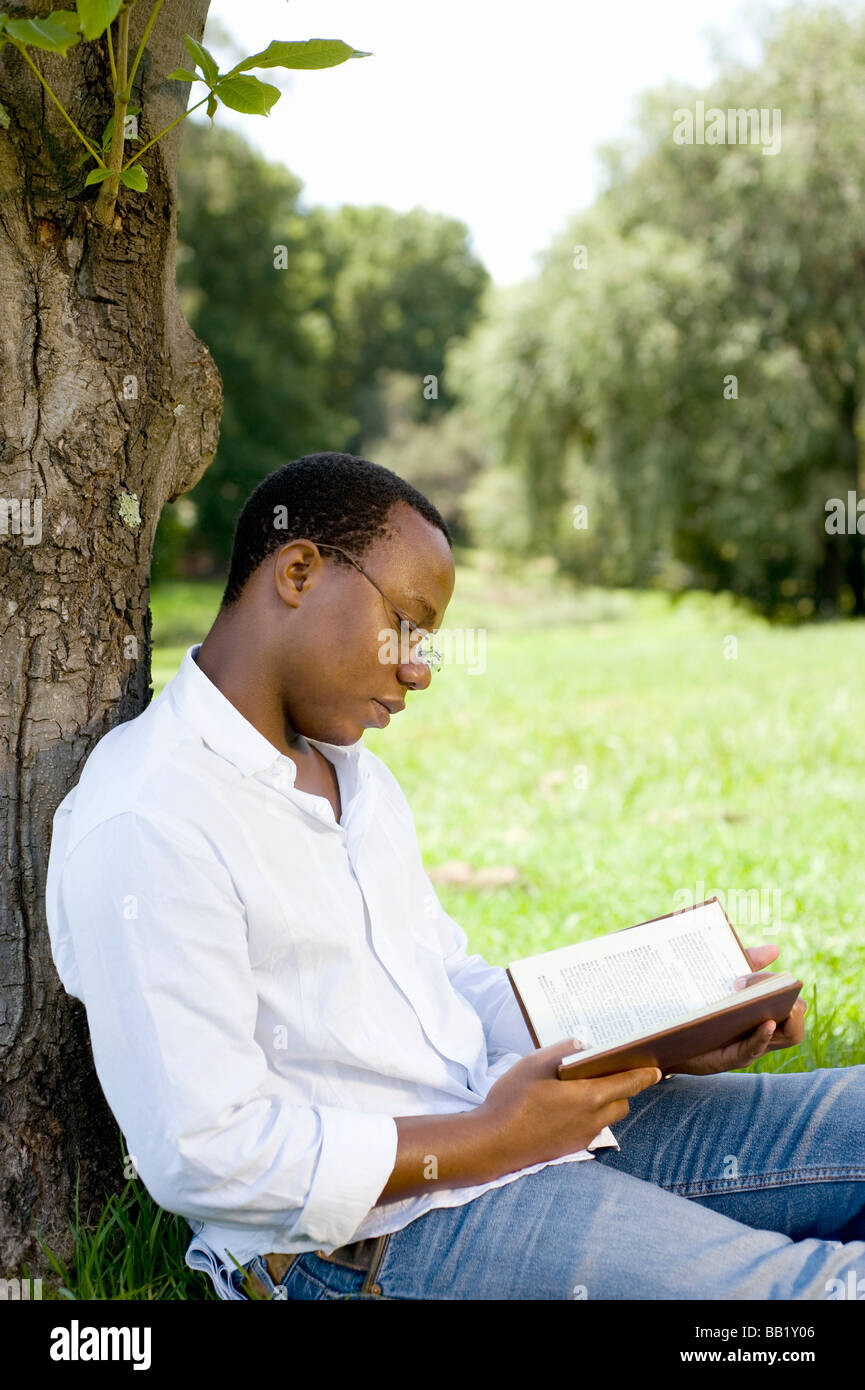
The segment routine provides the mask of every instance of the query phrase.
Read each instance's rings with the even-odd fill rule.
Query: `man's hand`
[[[587,1147],[606,1126],[617,1123],[629,1113],[629,1099],[662,1079],[660,1069],[650,1065],[596,1078],[560,1080],[556,1070],[564,1057],[581,1049],[577,1039],[565,1039],[524,1056],[494,1083],[480,1107],[472,1113],[472,1121],[485,1135],[491,1165],[496,1165],[495,1177],[540,1162],[546,1162]]]
[[[533,1165],[550,1161],[583,1150],[607,1127],[629,1114],[629,1099],[661,1080],[661,1070],[652,1065],[598,1078],[562,1081],[556,1072],[563,1058],[582,1048],[580,1040],[568,1038],[525,1055],[496,1080],[481,1105],[473,1109],[444,1114],[395,1117],[398,1139],[395,1166],[375,1205],[380,1205],[430,1190],[431,1180],[447,1188],[482,1184]],[[430,1177],[429,1162],[436,1158],[435,1178]]]
[[[804,1015],[808,1006],[800,997],[796,1001],[790,1014],[779,1026],[770,1020],[761,1025],[740,1041],[693,1058],[675,1067],[675,1073],[690,1075],[706,1075],[744,1067],[768,1051],[799,1045],[804,1039]],[[779,953],[779,947],[772,943],[746,951],[750,964],[755,967],[755,972],[743,977],[746,986],[772,977],[773,972],[763,971],[763,967],[774,961]]]

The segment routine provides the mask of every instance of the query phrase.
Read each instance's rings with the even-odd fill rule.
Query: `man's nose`
[[[398,680],[409,689],[418,690],[424,690],[429,686],[431,679],[431,670],[427,663],[420,661],[399,662],[396,671]]]

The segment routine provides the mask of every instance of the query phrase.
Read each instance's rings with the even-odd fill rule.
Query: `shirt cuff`
[[[397,1156],[398,1134],[395,1118],[387,1115],[363,1113],[325,1106],[316,1106],[322,1128],[320,1154],[315,1174],[301,1218],[303,1234],[317,1241],[324,1254],[350,1242],[359,1225],[375,1204],[393,1171]]]
[[[602,1147],[615,1147],[620,1151],[620,1146],[608,1125],[586,1146],[589,1151]]]

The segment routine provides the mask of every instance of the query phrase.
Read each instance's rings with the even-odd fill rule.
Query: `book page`
[[[736,991],[734,997],[707,1006],[708,1010],[715,1009],[734,1009],[747,1000],[770,994],[783,985],[793,983],[793,976],[786,972],[773,973],[772,979],[760,982]],[[605,1051],[608,1044],[602,1044],[593,1047],[581,1049],[578,1053],[569,1054],[561,1059],[563,1064],[585,1060],[589,1056]],[[677,1024],[696,1021],[706,1015],[707,1009],[703,1008],[670,1022]],[[615,1047],[640,1041],[645,1035],[641,1030],[630,1035],[615,1039]]]
[[[720,904],[714,900],[664,918],[512,963],[510,968],[542,1047],[572,1035],[589,1047],[612,1046],[627,1036],[649,1034],[688,1014],[719,1001],[733,992],[733,979],[753,969],[735,939]]]

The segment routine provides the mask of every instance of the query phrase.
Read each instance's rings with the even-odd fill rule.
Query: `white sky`
[[[744,5],[723,0],[607,0],[598,6],[582,0],[536,0],[528,5],[501,0],[259,0],[212,0],[205,41],[224,69],[275,39],[337,38],[374,55],[327,70],[291,73],[278,69],[255,73],[284,91],[269,117],[243,116],[220,108],[216,121],[237,128],[270,159],[283,162],[304,181],[303,204],[383,203],[403,212],[418,205],[459,218],[471,228],[475,249],[498,284],[509,284],[534,274],[535,258],[572,213],[590,204],[600,187],[595,149],[628,129],[635,95],[670,78],[700,85],[711,77],[713,35],[748,58],[757,53],[755,23],[762,11],[777,8],[778,0]],[[236,52],[219,39],[220,28],[235,39]]]

